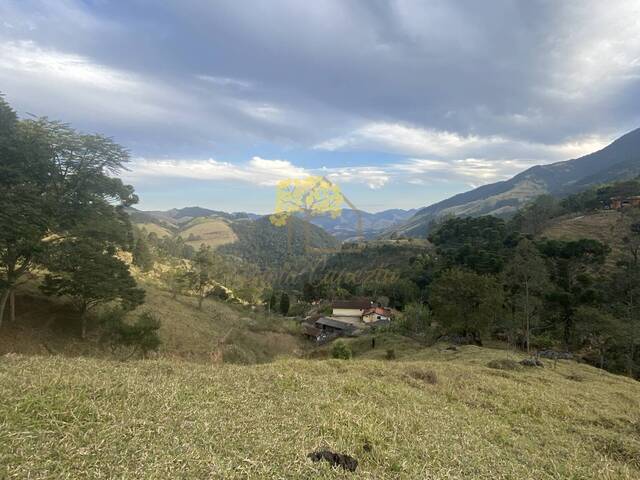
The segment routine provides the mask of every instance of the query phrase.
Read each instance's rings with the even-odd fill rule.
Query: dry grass
[[[479,356],[482,364],[505,353],[464,347],[454,361],[437,348],[428,349],[432,361],[319,361],[285,360],[260,366],[207,366],[175,361],[146,361],[121,363],[98,360],[10,356],[0,357],[0,478],[151,478],[423,479],[640,479],[640,383],[561,360],[557,367],[516,372],[497,371],[465,361],[465,356]],[[325,462],[311,463],[305,455],[321,446],[352,455],[360,462],[355,476],[330,468]],[[432,371],[439,381],[435,384],[406,380],[416,371]],[[580,383],[566,379],[569,374],[580,374],[585,380]]]
[[[168,237],[172,237],[173,233],[168,229],[160,225],[153,223],[139,223],[135,224],[140,228],[144,228],[148,233],[155,233],[159,238]]]
[[[179,234],[188,244],[196,248],[203,244],[216,248],[223,245],[235,242],[238,238],[225,220],[218,218],[198,218],[187,225]],[[198,240],[188,241],[190,235],[196,236]]]

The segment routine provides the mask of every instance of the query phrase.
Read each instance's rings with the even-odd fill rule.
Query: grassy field
[[[543,232],[542,236],[552,239],[571,241],[578,240],[584,238],[596,240],[608,245],[611,247],[611,253],[608,260],[609,265],[613,265],[621,253],[624,246],[622,240],[623,234],[618,232],[622,231],[621,224],[621,217],[619,213],[615,211],[602,211],[584,215],[574,215],[561,217],[556,220]]]
[[[216,248],[223,245],[235,242],[238,239],[234,232],[225,220],[218,218],[198,218],[188,223],[179,233],[182,238],[186,240],[192,235],[198,239],[185,242],[196,248],[203,244]]]
[[[159,238],[168,237],[172,237],[173,233],[169,229],[157,224],[153,223],[139,223],[135,224],[140,228],[144,228],[148,233],[155,233]]]
[[[0,357],[0,478],[252,478],[322,479],[345,478],[386,479],[640,479],[640,383],[568,361],[544,368],[507,371],[487,368],[486,362],[513,353],[467,346],[453,352],[436,347],[415,352],[412,359],[392,361],[359,359],[347,361],[282,360],[263,365],[245,366],[233,365],[209,366],[177,361],[158,360],[123,363],[94,359],[8,355]],[[355,475],[307,459],[308,452],[324,447],[354,456],[360,463]]]

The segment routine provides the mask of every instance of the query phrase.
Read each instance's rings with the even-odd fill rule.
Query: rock
[[[542,367],[544,366],[542,362],[536,358],[528,358],[519,362],[521,366],[522,365],[528,367]]]
[[[572,353],[568,352],[560,352],[552,350],[543,350],[538,352],[538,356],[545,358],[557,360],[555,359],[570,360],[574,358]]]
[[[319,450],[310,453],[307,455],[314,463],[323,460],[329,462],[334,467],[341,466],[345,470],[353,472],[357,469],[358,461],[354,458],[348,455],[331,452],[330,450]]]

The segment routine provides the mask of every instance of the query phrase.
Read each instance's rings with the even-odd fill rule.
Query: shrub
[[[114,354],[118,349],[124,348],[129,350],[128,359],[138,353],[144,356],[151,351],[157,350],[161,343],[158,333],[161,323],[154,315],[149,312],[144,312],[138,315],[134,323],[127,323],[124,319],[124,312],[120,309],[115,309],[106,313],[103,317],[102,325],[104,329],[102,340],[110,346]]]
[[[408,374],[411,378],[422,381],[422,382],[434,385],[438,383],[438,378],[436,373],[431,370],[416,369],[408,371]]]
[[[352,358],[352,352],[349,346],[344,342],[338,339],[334,344],[332,348],[331,354],[333,358],[338,359],[342,359],[347,360]]]
[[[385,358],[388,360],[392,360],[396,359],[396,354],[394,349],[387,349],[386,352]]]
[[[519,363],[513,360],[509,359],[495,359],[488,362],[487,366],[490,368],[502,370],[519,370],[521,367]]]

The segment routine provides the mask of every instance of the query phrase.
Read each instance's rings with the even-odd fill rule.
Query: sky
[[[274,209],[276,184],[282,180],[322,174],[334,182],[358,208],[369,211],[422,207],[483,184],[504,180],[531,166],[579,157],[603,147],[619,136],[640,126],[640,2],[636,0],[495,0],[487,3],[474,0],[241,0],[0,0],[0,91],[21,116],[36,115],[64,121],[83,132],[105,134],[130,150],[131,162],[122,179],[136,187],[142,209],[151,210],[198,205],[218,210],[268,213]]]

